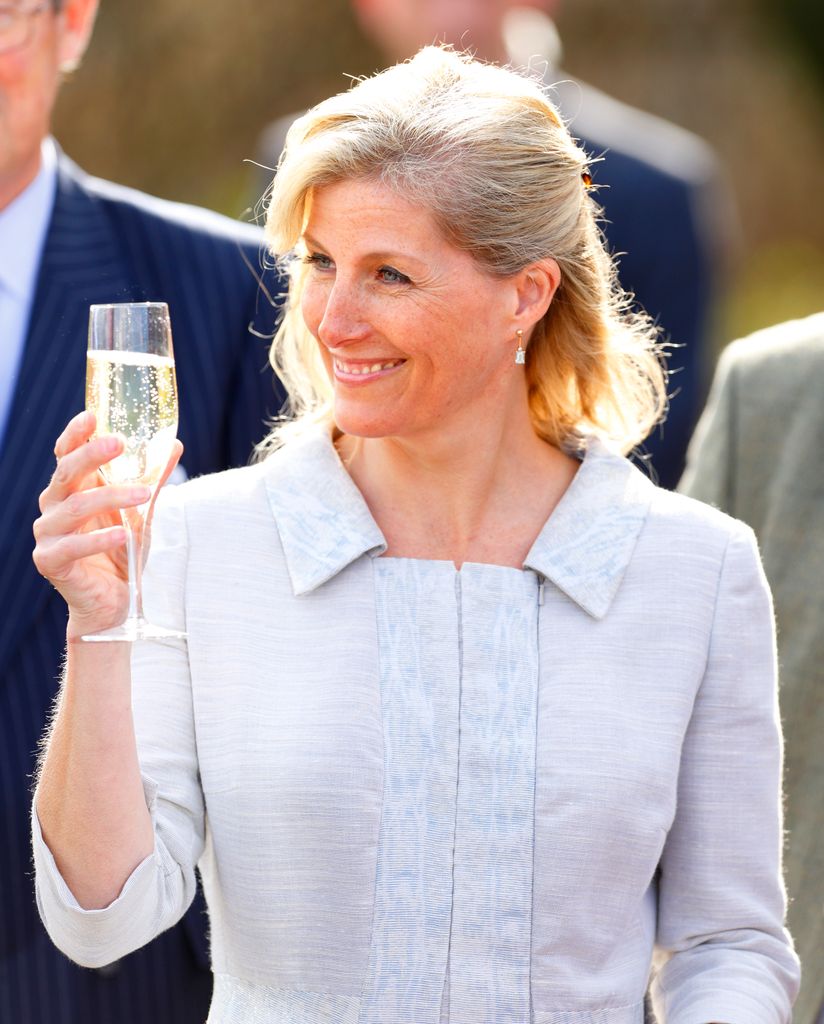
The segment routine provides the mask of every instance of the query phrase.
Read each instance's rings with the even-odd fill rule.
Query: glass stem
[[[127,536],[126,542],[127,554],[128,588],[128,608],[127,621],[143,621],[142,590],[143,546],[146,518],[139,508],[123,509],[121,514]]]

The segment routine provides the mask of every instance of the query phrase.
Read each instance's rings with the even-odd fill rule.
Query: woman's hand
[[[156,495],[181,457],[182,446],[178,440],[154,495],[147,485],[106,485],[99,470],[123,451],[124,441],[116,435],[106,435],[90,440],[95,429],[95,416],[84,411],[72,419],[56,442],[57,467],[39,502],[41,513],[33,528],[36,541],[33,558],[38,571],[53,584],[65,599],[69,608],[68,639],[116,626],[125,618],[128,606],[126,535],[119,512],[150,503],[146,516],[150,518]]]

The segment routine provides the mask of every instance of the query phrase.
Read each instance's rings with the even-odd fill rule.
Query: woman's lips
[[[334,358],[333,363],[334,372],[337,379],[348,382],[353,381],[364,381],[385,375],[401,366],[406,360],[401,359],[348,362]]]

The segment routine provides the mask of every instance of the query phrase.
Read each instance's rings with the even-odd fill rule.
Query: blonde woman
[[[34,841],[39,907],[54,941],[81,964],[102,965],[149,941],[184,913],[200,866],[210,911],[215,993],[209,1022],[640,1024],[654,945],[662,952],[655,997],[666,1024],[787,1024],[798,968],[786,931],[780,869],[780,759],[770,602],[750,530],[717,512],[656,488],[623,458],[661,414],[665,387],[650,326],[627,315],[599,235],[583,157],[538,86],[518,75],[434,48],[316,107],[293,127],[269,203],[271,247],[292,269],[289,308],[272,353],[291,394],[296,421],[274,432],[268,456],[254,467],[189,482],[160,500],[146,585],[154,619],[187,629],[188,645],[83,645],[77,635],[114,624],[126,611],[115,510],[145,496],[102,485],[96,470],[119,448],[93,434],[89,415],[73,420],[57,443],[58,469],[43,498],[35,559],[69,604],[67,674],[35,797]]]

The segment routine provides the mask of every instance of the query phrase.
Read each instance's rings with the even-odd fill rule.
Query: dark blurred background
[[[566,0],[556,21],[563,43],[563,70],[636,106],[674,121],[708,139],[724,162],[736,197],[740,227],[736,260],[714,330],[717,344],[771,323],[824,309],[824,19],[822,0],[691,0],[634,0],[621,4],[595,0]],[[254,174],[244,160],[254,156],[258,134],[272,117],[298,110],[347,85],[347,75],[366,75],[381,66],[377,53],[360,35],[346,0],[141,0],[103,0],[91,51],[61,96],[55,131],[64,148],[89,171],[166,197],[200,203],[246,219]]]

